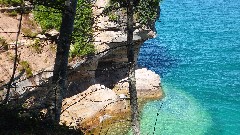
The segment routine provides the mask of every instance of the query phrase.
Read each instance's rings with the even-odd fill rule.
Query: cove
[[[156,21],[157,38],[146,41],[141,49],[138,60],[139,64],[152,70],[161,75],[163,88],[165,92],[166,96],[162,101],[156,101],[146,104],[143,110],[141,121],[142,134],[171,135],[240,135],[240,38],[240,0],[180,0],[164,0],[161,4],[161,9],[160,20]]]

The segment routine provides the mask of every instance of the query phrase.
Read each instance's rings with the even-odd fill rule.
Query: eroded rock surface
[[[111,89],[107,88],[104,86],[99,84],[95,84],[95,85],[90,86],[87,90],[83,92],[66,99],[63,102],[62,112],[61,119],[61,123],[64,123],[69,126],[74,126],[74,127],[82,125],[85,121],[85,125],[92,126],[93,124],[95,125],[99,124],[101,116],[103,116],[107,114],[111,115],[111,113],[118,113],[122,111],[125,111],[126,107],[125,108],[125,103],[119,100],[119,96],[113,91]]]
[[[68,92],[63,102],[61,119],[61,123],[78,128],[82,128],[88,130],[93,128],[103,121],[112,117],[114,117],[118,114],[129,112],[129,101],[120,99],[118,95],[123,94],[129,97],[127,77],[128,76],[127,55],[127,49],[126,45],[127,37],[126,30],[119,26],[125,26],[124,21],[120,24],[115,22],[109,21],[109,16],[102,14],[103,10],[107,6],[108,0],[96,0],[93,4],[93,14],[95,19],[94,30],[94,43],[96,50],[96,55],[90,57],[86,57],[82,59],[74,59],[69,64],[69,72],[67,84],[68,88]],[[163,95],[160,84],[160,76],[146,68],[136,69],[136,84],[139,98],[147,100],[152,99],[159,99]],[[53,64],[44,70],[39,72],[32,77],[16,83],[17,88],[15,90],[18,94],[30,97],[34,97],[33,99],[41,101],[39,95],[43,95],[38,88],[38,92],[34,92],[35,90],[33,86],[28,90],[23,91],[24,87],[40,85],[48,82],[52,76],[52,72],[46,72],[46,70],[52,70]],[[135,61],[137,61],[138,53],[142,43],[148,39],[154,37],[155,33],[150,29],[142,28],[140,27],[134,31]],[[47,93],[46,90],[41,92]],[[45,81],[41,81],[43,77]]]

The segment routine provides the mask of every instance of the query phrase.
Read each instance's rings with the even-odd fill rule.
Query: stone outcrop
[[[159,91],[161,88],[160,83],[160,79],[159,75],[158,75],[150,70],[145,69],[147,68],[142,68],[140,69],[136,69],[135,73],[136,81],[136,88],[138,92],[138,97],[144,99],[157,99],[161,97],[162,95],[163,94]],[[113,89],[116,93],[123,94],[129,95],[128,94],[128,89],[129,85],[127,81],[127,77],[118,82],[115,85]]]
[[[74,59],[69,64],[69,72],[67,85],[68,87],[68,92],[63,102],[61,119],[61,123],[76,128],[81,128],[85,130],[90,130],[95,127],[100,123],[107,119],[110,119],[120,113],[124,113],[129,112],[129,102],[125,99],[118,98],[120,94],[125,94],[127,99],[129,97],[128,88],[128,81],[127,49],[126,45],[127,35],[124,26],[126,22],[124,20],[120,23],[110,21],[108,16],[102,13],[104,9],[107,5],[109,0],[95,0],[93,3],[93,12],[95,20],[94,29],[94,44],[97,51],[95,56],[87,57],[80,59]],[[137,68],[136,73],[136,83],[139,98],[146,100],[157,99],[161,98],[163,94],[161,88],[159,75],[145,68]],[[41,90],[41,88],[37,91],[34,87],[24,90],[25,87],[47,84],[52,76],[52,72],[42,71],[30,78],[15,83],[18,87],[14,91],[25,97],[24,98],[26,102],[32,99],[39,102],[43,99],[38,95],[46,95],[46,90]],[[148,39],[154,37],[155,33],[150,29],[140,27],[136,24],[137,29],[134,32],[135,60],[137,62],[138,53],[142,43]],[[52,66],[47,69],[52,71]]]
[[[103,85],[97,84],[90,86],[87,90],[83,92],[66,99],[63,102],[62,112],[61,123],[64,123],[69,126],[77,127],[79,128],[84,122],[85,124],[85,128],[89,128],[93,126],[93,125],[97,125],[102,121],[102,116],[107,115],[111,116],[113,114],[127,111],[126,103],[123,101],[119,100],[119,96],[113,91],[111,89],[107,88]]]
[[[126,113],[130,111],[129,104],[127,100],[129,97],[127,77],[120,80],[116,79],[115,81],[119,80],[113,84],[107,80],[105,83],[97,82],[101,84],[96,84],[92,85],[85,91],[71,97],[65,99],[63,103],[63,109],[62,107],[63,112],[61,118],[61,122],[69,126],[72,126],[76,128],[81,128],[89,130],[93,128],[101,122],[101,118],[107,115],[111,117],[114,117],[120,113]],[[136,85],[138,93],[138,98],[146,100],[144,101],[155,99],[160,99],[163,95],[160,85],[160,77],[155,73],[145,68],[136,70]],[[126,95],[127,99],[120,99],[121,94]],[[114,75],[108,77],[113,79]],[[107,78],[107,74],[106,76],[102,78]],[[96,79],[100,79],[97,76]]]
[[[89,130],[93,128],[105,119],[110,119],[120,113],[127,112],[130,110],[128,101],[120,99],[118,96],[124,94],[129,99],[128,82],[127,50],[126,43],[127,37],[126,30],[120,26],[125,25],[109,21],[109,17],[102,13],[108,1],[96,0],[93,9],[95,18],[94,31],[94,43],[97,50],[97,55],[86,60],[80,66],[76,65],[80,63],[70,64],[74,69],[78,69],[77,72],[72,72],[72,76],[69,78],[71,93],[77,93],[80,91],[85,91],[83,92],[68,98],[64,100],[69,102],[65,105],[63,105],[63,111],[66,105],[68,111],[63,113],[61,118],[62,122],[70,126],[76,126],[78,129],[81,124],[81,128]],[[155,73],[145,68],[138,68],[136,71],[136,84],[139,98],[146,100],[158,99],[162,97],[163,95],[160,84],[160,77]],[[146,40],[155,36],[155,33],[150,29],[139,28],[134,31],[135,61],[137,61],[140,46]],[[93,94],[87,94],[87,99],[83,98],[87,92]],[[98,99],[99,102],[93,102],[94,99]],[[77,98],[80,102],[75,103]]]

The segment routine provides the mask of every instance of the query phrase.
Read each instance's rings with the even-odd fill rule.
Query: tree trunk
[[[133,134],[136,135],[140,135],[140,131],[139,116],[138,109],[137,94],[136,87],[135,70],[134,52],[133,35],[133,0],[128,0],[127,15],[127,41],[128,49],[127,47],[128,52],[127,53],[128,57],[129,69],[129,86],[130,98],[131,114],[132,126]]]
[[[76,11],[77,4],[77,0],[67,0],[65,3],[66,6],[62,16],[62,22],[60,30],[60,34],[57,45],[56,59],[55,60],[54,69],[53,73],[52,84],[50,88],[48,104],[48,113],[50,118],[56,122],[59,122],[60,118],[62,103],[62,101],[66,93],[66,86],[67,72],[68,60],[69,52],[71,41],[71,37],[73,30],[74,19]]]

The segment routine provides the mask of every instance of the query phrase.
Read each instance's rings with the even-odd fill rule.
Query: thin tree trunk
[[[127,15],[127,42],[128,46],[127,51],[129,67],[129,86],[130,98],[131,114],[132,126],[133,134],[136,135],[140,135],[140,131],[139,116],[138,109],[137,94],[136,87],[135,70],[134,52],[133,35],[133,0],[128,0]]]
[[[65,9],[63,13],[62,22],[60,30],[60,34],[57,45],[57,49],[55,62],[54,67],[52,82],[52,84],[50,88],[48,103],[47,102],[48,105],[49,117],[56,122],[59,122],[60,118],[62,103],[62,101],[66,93],[66,89],[67,69],[69,52],[71,41],[71,36],[73,31],[73,27],[76,10],[77,4],[77,0],[67,0]]]

